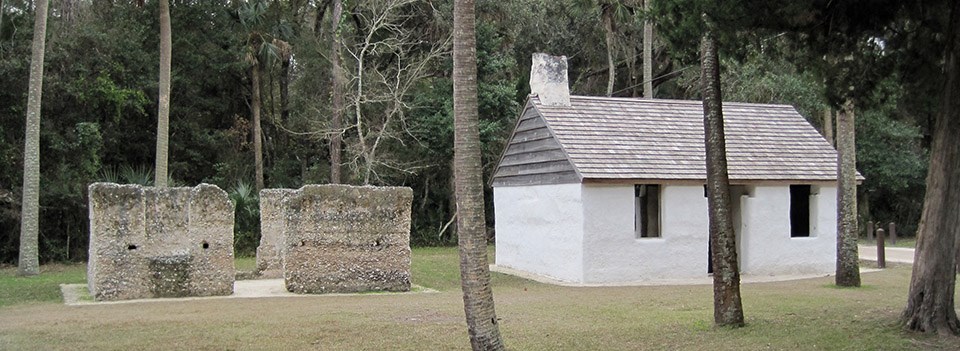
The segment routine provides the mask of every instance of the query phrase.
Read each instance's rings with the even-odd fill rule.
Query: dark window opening
[[[791,237],[810,237],[810,205],[811,185],[790,185],[790,217]]]
[[[660,223],[660,185],[635,185],[635,230],[637,238],[657,238],[661,236]]]

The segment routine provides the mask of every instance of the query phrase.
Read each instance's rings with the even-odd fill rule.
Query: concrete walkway
[[[96,301],[91,297],[86,284],[61,284],[60,286],[65,305],[73,306],[82,305],[99,305],[153,302],[187,301],[213,299],[238,298],[261,298],[284,297],[319,297],[342,296],[379,295],[397,295],[427,293],[436,293],[436,290],[416,285],[411,285],[411,290],[407,292],[380,292],[309,294],[295,294],[287,291],[283,279],[261,279],[257,280],[236,280],[234,284],[234,294],[225,296],[166,298],[158,298],[112,301]]]
[[[890,247],[885,247],[885,260],[889,263],[901,263],[912,264],[913,262],[915,250],[912,248]],[[860,259],[865,260],[876,261],[878,252],[876,246],[859,245],[858,248]]]

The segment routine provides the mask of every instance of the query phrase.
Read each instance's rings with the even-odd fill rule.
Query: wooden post
[[[877,244],[877,264],[878,268],[885,268],[885,250],[884,235],[885,237],[884,229],[880,228],[876,230]]]
[[[873,221],[869,221],[867,224],[867,239],[869,240],[873,240],[874,238],[874,223]]]
[[[896,226],[894,222],[890,222],[888,225],[889,229],[889,233],[891,241],[891,245],[896,245],[897,237]]]

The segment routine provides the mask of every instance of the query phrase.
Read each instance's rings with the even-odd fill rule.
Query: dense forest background
[[[184,186],[207,182],[225,188],[237,205],[236,250],[241,256],[254,253],[259,234],[252,132],[251,56],[259,71],[265,187],[278,188],[330,182],[330,140],[334,134],[343,137],[343,183],[408,186],[414,189],[412,240],[413,245],[454,245],[452,179],[453,135],[451,57],[452,0],[345,0],[341,18],[331,18],[330,0],[246,1],[171,1],[173,64],[170,116],[170,184]],[[809,40],[818,33],[752,24],[725,33],[720,42],[724,101],[793,104],[816,128],[823,128],[824,114],[837,109],[843,95],[856,97],[858,170],[867,178],[860,188],[860,221],[898,222],[900,234],[912,235],[919,221],[937,90],[941,85],[938,16],[934,8],[882,17],[890,19],[884,30],[859,34],[845,57],[831,58]],[[41,131],[40,261],[86,260],[88,236],[86,186],[95,181],[152,184],[156,141],[159,44],[158,4],[154,1],[52,0],[49,20]],[[569,56],[572,94],[606,96],[612,75],[614,97],[642,95],[642,23],[648,18],[656,25],[652,81],[657,98],[699,99],[696,33],[687,22],[698,21],[697,10],[685,11],[678,1],[659,1],[646,13],[638,0],[479,0],[477,17],[480,129],[485,177],[490,175],[529,91],[528,80],[531,53],[540,52]],[[18,248],[25,119],[33,16],[30,0],[0,0],[0,257],[0,263],[15,263]],[[332,81],[331,57],[338,56],[345,83],[342,130],[331,127]],[[492,201],[488,201],[488,227],[493,228]],[[331,21],[340,21],[339,31],[332,31]],[[334,41],[341,43],[339,54],[332,49]]]

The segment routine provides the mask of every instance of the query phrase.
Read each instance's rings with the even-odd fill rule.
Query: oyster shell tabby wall
[[[408,291],[410,287],[410,237],[412,189],[404,187],[365,187],[341,185],[309,185],[297,190],[290,190],[280,202],[284,223],[280,241],[284,280],[288,291],[299,293],[341,293],[377,290],[392,291]]]
[[[88,283],[91,294],[98,300],[119,300],[160,297],[232,295],[235,276],[233,249],[234,207],[223,190],[213,185],[203,184],[194,187],[162,188],[106,183],[94,183],[89,186],[90,241],[88,267]]]

